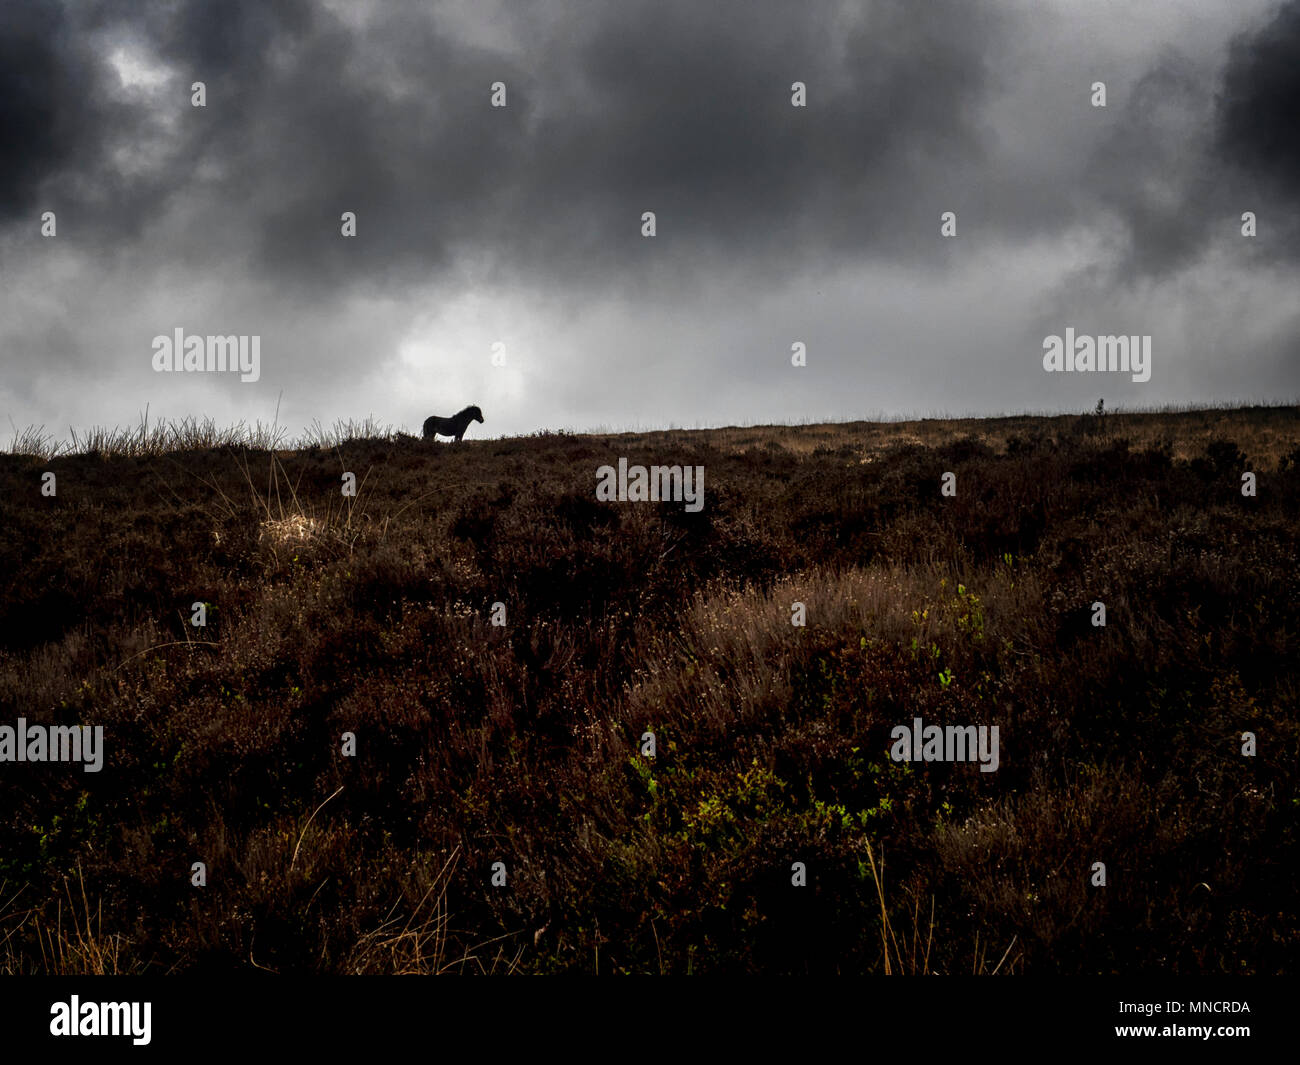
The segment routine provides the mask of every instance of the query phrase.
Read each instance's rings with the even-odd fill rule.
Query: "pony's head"
[[[466,408],[462,413],[469,415],[471,419],[481,423],[485,422],[481,411],[478,406],[474,405]]]

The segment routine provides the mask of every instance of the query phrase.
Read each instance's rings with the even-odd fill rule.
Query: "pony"
[[[471,421],[484,422],[480,408],[472,404],[451,417],[430,416],[423,424],[423,437],[427,440],[433,439],[438,435],[454,437],[456,441],[460,441]]]

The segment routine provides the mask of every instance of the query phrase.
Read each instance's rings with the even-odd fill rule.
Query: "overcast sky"
[[[294,434],[314,420],[373,417],[417,433],[423,418],[478,403],[487,420],[471,437],[561,428],[634,428],[1022,411],[1240,400],[1295,401],[1300,387],[1300,0],[874,0],[659,0],[406,3],[5,1],[0,7],[0,419],[54,430],[186,415],[270,421],[281,393],[280,419]],[[260,379],[154,371],[152,339],[177,331],[261,336]],[[1152,375],[1045,373],[1042,341],[1071,327],[1080,333],[1151,335]],[[956,237],[941,236],[942,212],[956,212]],[[356,212],[357,236],[341,235],[343,211]],[[1258,236],[1241,235],[1244,211],[1256,212]],[[807,344],[807,366],[790,365],[794,342]],[[792,83],[806,83],[806,107],[792,107]],[[192,83],[205,83],[206,107],[192,107]],[[506,107],[492,107],[492,83],[505,83]],[[656,212],[657,235],[642,236],[644,211]],[[55,212],[56,236],[41,235],[45,211]],[[1106,107],[1091,104],[1096,81],[1106,83]]]

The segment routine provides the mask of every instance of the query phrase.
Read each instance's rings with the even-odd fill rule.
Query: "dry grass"
[[[42,909],[20,909],[18,903],[21,888],[6,896],[7,884],[0,886],[0,928],[4,933],[0,943],[4,953],[0,973],[7,975],[33,973],[58,976],[77,975],[108,976],[129,974],[141,970],[138,960],[123,958],[128,943],[122,935],[103,931],[103,899],[92,905],[87,895],[83,874],[78,866],[75,896],[70,878],[64,878],[63,887],[67,902],[66,909],[62,896],[57,899],[52,917],[47,919]],[[39,953],[39,961],[23,946],[24,940],[34,941]]]
[[[518,947],[509,955],[504,941],[518,937],[501,936],[458,953],[451,951],[450,920],[447,896],[459,853],[454,850],[406,915],[399,914],[400,902],[394,904],[377,927],[364,933],[347,963],[347,971],[355,975],[411,975],[422,976],[455,974],[508,975],[519,973],[524,946]]]
[[[652,431],[617,434],[594,434],[600,439],[657,449],[669,449],[689,441],[732,454],[778,448],[794,455],[808,456],[818,451],[842,451],[855,462],[873,462],[890,448],[908,444],[939,449],[962,439],[975,439],[998,453],[1005,453],[1010,439],[1035,433],[1064,434],[1082,420],[1102,439],[1128,438],[1135,450],[1151,448],[1166,440],[1171,441],[1173,458],[1186,461],[1202,453],[1206,444],[1217,437],[1232,437],[1261,469],[1276,469],[1279,461],[1294,447],[1293,405],[1263,406],[1226,405],[1219,408],[1173,406],[1149,410],[1108,409],[1100,419],[1090,414],[1019,415],[985,418],[936,418]]]

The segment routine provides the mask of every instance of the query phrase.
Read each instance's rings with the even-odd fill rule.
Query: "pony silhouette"
[[[434,439],[437,435],[454,437],[456,441],[460,441],[471,421],[484,422],[480,408],[472,404],[451,417],[430,416],[423,424],[423,437],[427,440]]]

